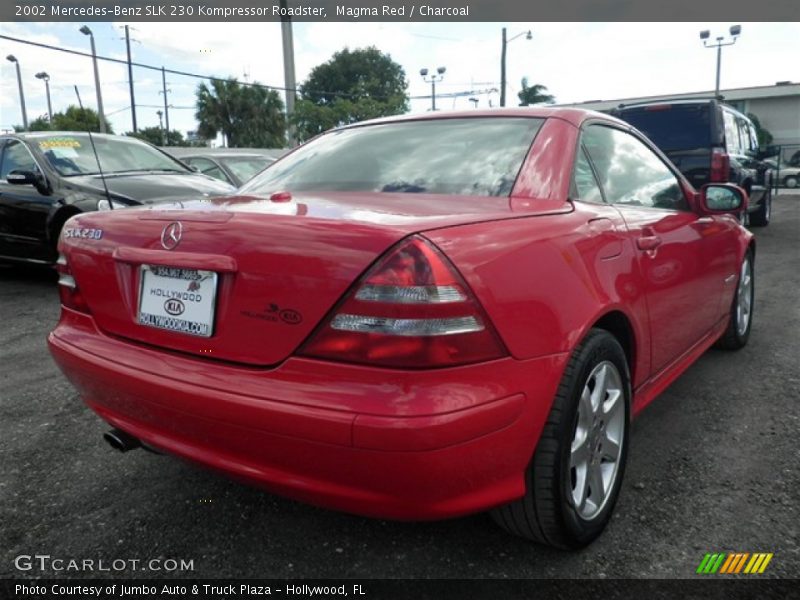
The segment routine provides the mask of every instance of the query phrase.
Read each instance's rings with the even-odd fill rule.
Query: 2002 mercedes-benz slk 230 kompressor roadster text
[[[120,450],[140,445],[179,456],[296,499],[353,513],[400,519],[437,519],[490,509],[498,523],[515,534],[564,548],[584,546],[599,534],[609,519],[621,484],[628,446],[630,419],[714,343],[733,350],[746,344],[752,321],[755,243],[734,217],[747,207],[744,191],[728,184],[709,185],[697,192],[650,142],[627,124],[605,115],[569,109],[515,109],[381,120],[330,131],[274,163],[232,197],[76,216],[67,223],[60,244],[61,320],[48,339],[53,357],[93,410],[114,427],[106,438]]]

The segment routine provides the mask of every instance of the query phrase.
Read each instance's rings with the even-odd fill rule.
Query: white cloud
[[[509,37],[532,29],[531,41],[522,36],[508,44],[508,105],[515,105],[521,77],[546,85],[560,102],[623,98],[630,96],[706,90],[713,88],[716,56],[713,50],[704,49],[697,33],[703,28],[724,34],[730,23],[506,23]],[[419,77],[419,68],[447,67],[444,81],[437,85],[437,94],[500,87],[501,23],[295,23],[294,28],[296,75],[300,84],[313,68],[347,45],[353,49],[372,45],[389,54],[406,69],[410,96],[428,95],[431,87]],[[140,42],[132,45],[134,60],[175,69],[217,76],[247,77],[269,85],[283,87],[283,62],[280,23],[133,23],[132,36]],[[800,23],[744,23],[738,43],[723,50],[722,88],[768,85],[780,80],[800,80],[796,57],[800,55]],[[93,72],[90,59],[0,40],[0,54],[15,53],[22,67],[30,118],[47,111],[43,84],[32,77],[38,69],[50,72],[55,111],[74,102],[73,83],[79,86],[85,105],[95,107]],[[117,131],[131,129],[126,66],[102,62],[100,66],[104,101]],[[1,24],[5,34],[88,52],[87,40],[75,32],[76,24]],[[134,69],[139,119],[140,127],[159,123],[155,112],[163,103],[160,72]],[[193,110],[180,108],[193,106],[197,79],[168,74],[171,125],[185,131],[194,128]],[[21,122],[14,66],[4,60],[0,72],[0,126]],[[125,59],[120,23],[92,23],[100,54]],[[466,96],[456,100],[441,98],[437,103],[440,109],[470,108]],[[480,96],[480,106],[498,105],[498,93]],[[411,103],[413,111],[427,110],[430,100],[418,100]]]

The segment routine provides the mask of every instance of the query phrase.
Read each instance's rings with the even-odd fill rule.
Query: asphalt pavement
[[[774,552],[764,577],[800,577],[800,279],[800,195],[782,194],[775,199],[772,224],[757,233],[756,296],[753,330],[748,347],[737,353],[710,350],[635,421],[626,477],[613,520],[601,538],[582,552],[568,553],[542,547],[508,536],[483,515],[432,523],[401,523],[362,518],[320,509],[270,495],[167,456],[140,451],[119,454],[101,439],[108,427],[86,408],[49,356],[44,339],[59,317],[58,293],[52,272],[0,267],[0,577],[117,576],[133,577],[364,578],[691,577],[706,552]],[[65,569],[71,559],[101,561],[107,567],[140,560],[135,569],[80,571],[26,568],[17,556],[48,555]],[[193,570],[164,571],[174,565],[166,559],[192,561]],[[140,570],[151,559],[160,560],[161,571]]]

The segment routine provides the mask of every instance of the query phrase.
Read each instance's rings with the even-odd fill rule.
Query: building
[[[720,90],[720,94],[729,105],[744,113],[752,113],[757,116],[762,126],[773,135],[773,145],[800,145],[800,84],[782,80],[774,85]],[[713,90],[707,91],[610,100],[595,100],[568,105],[580,108],[608,112],[622,104],[626,104],[674,99],[688,99],[702,97],[713,97]]]

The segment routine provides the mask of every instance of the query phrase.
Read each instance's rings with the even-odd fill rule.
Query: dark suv
[[[754,226],[768,226],[771,213],[771,191],[769,165],[761,159],[755,126],[745,115],[715,99],[694,99],[690,100],[674,100],[620,106],[613,111],[614,115],[628,122],[645,134],[662,150],[698,190],[706,183],[733,183],[745,189],[749,196],[749,209],[743,220]]]

